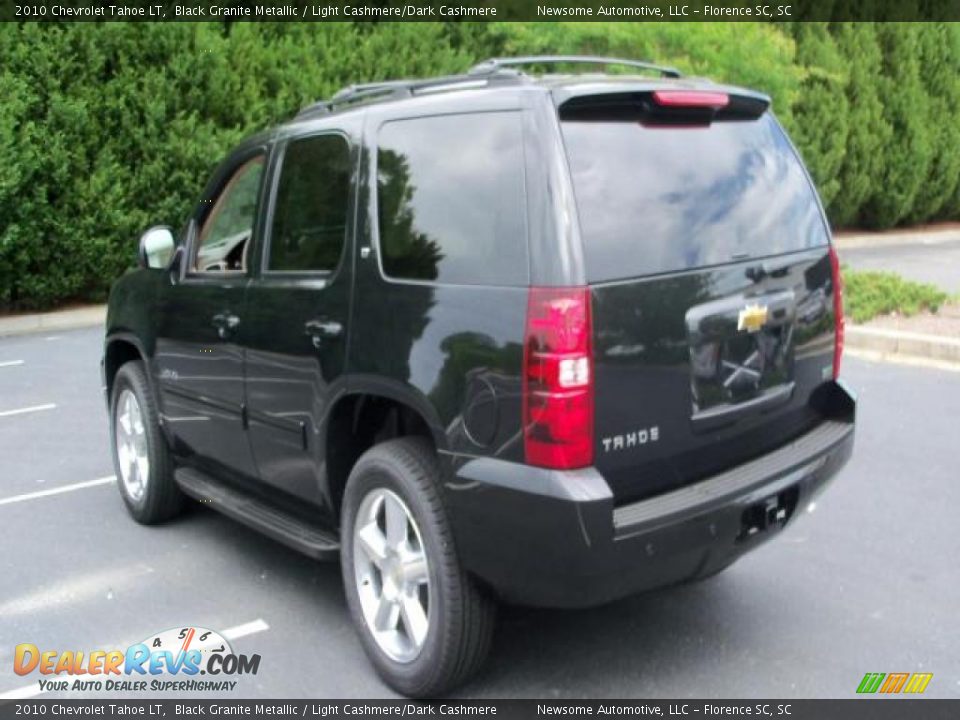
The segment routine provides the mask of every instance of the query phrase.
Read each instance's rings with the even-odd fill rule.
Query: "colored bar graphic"
[[[885,676],[885,673],[866,673],[857,689],[856,693],[868,694],[877,692],[878,689]]]
[[[890,673],[880,689],[880,693],[899,693],[903,687],[910,673]]]
[[[923,693],[933,677],[933,673],[866,673],[855,691],[859,694],[871,694],[879,692],[885,694],[911,693],[916,694]]]
[[[933,676],[933,673],[914,673],[911,677],[904,690],[905,693],[923,693]]]

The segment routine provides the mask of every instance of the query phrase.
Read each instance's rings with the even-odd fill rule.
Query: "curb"
[[[960,338],[953,338],[907,332],[848,325],[845,330],[845,343],[848,348],[877,354],[883,357],[890,356],[905,359],[914,359],[956,365],[960,368]]]
[[[839,251],[866,248],[897,246],[923,246],[951,242],[960,241],[960,229],[944,229],[946,230],[924,231],[886,232],[846,235],[841,232],[834,235],[834,242]]]
[[[0,317],[0,337],[23,335],[52,331],[70,330],[104,325],[106,314],[106,305],[98,305],[54,312]]]

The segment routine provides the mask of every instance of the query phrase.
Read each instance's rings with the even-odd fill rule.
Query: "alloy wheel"
[[[116,404],[115,433],[116,451],[121,480],[128,496],[135,502],[139,502],[143,497],[149,477],[150,467],[146,430],[140,405],[135,394],[128,388],[123,388]]]
[[[379,648],[395,662],[408,663],[416,659],[423,648],[429,630],[431,612],[429,566],[418,526],[408,507],[398,495],[384,488],[376,488],[368,493],[361,502],[353,532],[353,562],[357,591],[365,622]]]

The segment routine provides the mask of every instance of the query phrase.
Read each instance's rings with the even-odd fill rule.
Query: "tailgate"
[[[592,296],[595,369],[595,465],[607,478],[620,504],[671,490],[768,452],[810,429],[820,418],[810,405],[811,394],[832,376],[834,337],[833,293],[828,231],[814,189],[794,149],[763,103],[714,92],[703,94],[705,105],[699,108],[695,91],[671,99],[642,92],[603,96],[597,101],[581,97],[559,111],[578,211],[586,273]]]
[[[810,396],[822,382],[831,380],[834,341],[829,258],[825,248],[753,264],[743,263],[691,273],[594,286],[592,290],[595,366],[595,464],[611,485],[618,503],[641,499],[711,475],[776,448],[812,427],[821,417],[810,407]]]

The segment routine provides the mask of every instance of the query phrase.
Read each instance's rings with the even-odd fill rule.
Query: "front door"
[[[244,352],[239,339],[242,331],[244,298],[249,277],[248,262],[254,240],[256,219],[265,166],[265,149],[253,148],[228,161],[214,176],[190,225],[183,271],[165,291],[155,358],[162,403],[163,420],[179,453],[188,456],[195,465],[221,476],[237,478],[255,476],[255,467],[245,431]]]
[[[335,396],[341,389],[345,361],[352,267],[350,248],[353,188],[355,184],[356,151],[349,135],[339,130],[290,140],[278,150],[273,179],[274,191],[259,271],[248,288],[244,318],[244,342],[247,348],[247,391],[250,441],[262,483],[296,498],[323,504],[326,451],[320,431]]]

